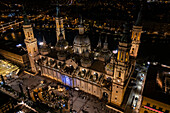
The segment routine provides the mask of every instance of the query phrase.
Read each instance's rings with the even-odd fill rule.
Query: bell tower
[[[118,53],[117,58],[115,64],[114,70],[114,74],[112,88],[112,93],[111,102],[117,104],[117,105],[121,105],[121,104],[123,100],[124,94],[126,90],[126,86],[127,82],[125,82],[129,80],[130,61],[129,56],[131,44],[131,40],[129,24],[127,22],[125,25],[124,23],[124,28],[123,35],[120,42],[119,41],[118,49]]]
[[[59,35],[62,33],[64,40],[65,38],[65,33],[63,23],[63,19],[64,18],[60,17],[59,12],[59,6],[57,3],[56,12],[56,33],[57,41],[59,41]]]
[[[34,36],[32,27],[27,18],[26,13],[24,13],[24,20],[23,29],[25,37],[24,42],[25,42],[28,53],[29,58],[32,71],[35,72],[36,72],[36,68],[34,58],[35,60],[35,58],[38,54],[37,40]]]
[[[119,84],[123,85],[125,80],[127,79],[128,75],[129,61],[130,63],[129,58],[129,54],[131,45],[130,41],[131,42],[130,36],[130,32],[129,28],[130,29],[128,25],[128,23],[127,23],[125,24],[124,25],[124,29],[122,38],[120,42],[119,41],[118,49],[117,62],[115,66],[114,73],[114,77]]]
[[[142,30],[141,17],[142,19],[142,11],[143,7],[142,5],[139,14],[138,12],[138,17],[136,22],[134,26],[133,25],[132,34],[131,40],[132,38],[132,44],[130,52],[130,56],[134,57],[135,59],[137,57],[138,49],[139,49],[140,41]]]

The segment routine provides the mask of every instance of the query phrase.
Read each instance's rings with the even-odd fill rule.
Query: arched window
[[[120,51],[118,51],[118,55],[117,60],[121,59],[119,58],[120,56]]]
[[[77,53],[79,53],[78,47],[77,49]]]
[[[130,53],[126,52],[126,61],[125,59],[126,63],[128,60],[129,54]]]
[[[36,48],[34,48],[34,52],[36,52]]]
[[[132,48],[131,54],[135,53],[134,52],[134,48]]]
[[[138,36],[138,40],[140,40],[141,33],[139,33]]]
[[[121,71],[119,71],[119,77],[121,77]]]
[[[27,33],[28,37],[30,37],[30,33],[28,31]]]
[[[123,61],[123,52],[121,52],[120,60]]]

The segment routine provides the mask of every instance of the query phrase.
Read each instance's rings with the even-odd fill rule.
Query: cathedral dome
[[[67,54],[67,52],[63,50],[62,50],[58,52],[57,55],[58,59],[61,60],[66,60]]]
[[[84,58],[83,56],[82,59],[79,61],[81,61],[81,65],[84,67],[90,67],[92,63],[91,58],[89,56],[89,52],[87,50],[84,54]]]
[[[51,50],[50,49],[48,46],[42,46],[39,50],[42,55],[44,55],[49,54]]]
[[[40,48],[39,50],[40,54],[45,55],[49,54],[51,50],[49,46],[47,45],[44,37],[43,38],[43,44]]]
[[[108,61],[110,59],[111,55],[111,51],[107,49],[108,50],[102,49],[99,53],[98,58],[99,60],[104,61]]]
[[[90,40],[88,36],[84,35],[85,34],[81,35],[80,34],[78,35],[74,38],[74,40],[73,44],[76,45],[85,46],[90,44]]]
[[[91,46],[89,37],[84,33],[85,29],[84,31],[84,27],[81,23],[79,26],[79,33],[74,39],[73,43],[73,47],[74,53],[79,54],[81,54],[86,51],[91,51],[91,47],[89,46]]]

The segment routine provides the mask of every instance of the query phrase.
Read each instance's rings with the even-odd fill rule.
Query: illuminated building
[[[0,56],[1,54],[4,58],[9,60],[16,64],[18,64],[22,66],[27,66],[29,62],[28,56],[26,51],[21,47],[21,44],[18,44],[11,41],[1,41],[0,44]]]
[[[59,11],[59,7],[56,7],[56,20],[55,18],[56,22],[56,31],[57,41],[59,40],[59,36],[62,32],[63,35],[64,40],[65,38],[65,34],[63,22],[63,19],[60,15]]]
[[[30,62],[31,67],[33,72],[36,72],[37,71],[35,65],[34,61],[36,60],[34,60],[35,56],[37,56],[39,52],[38,53],[37,40],[38,39],[34,38],[33,30],[31,26],[31,25],[27,19],[26,14],[24,14],[24,22],[23,29],[25,37],[25,41],[24,39],[28,53],[28,55]]]
[[[134,26],[133,25],[132,34],[132,46],[130,52],[130,56],[135,57],[136,59],[138,51],[140,42],[141,35],[142,31],[141,20],[142,16],[141,18],[142,14],[141,15],[142,11],[142,7],[138,15],[138,18]]]
[[[108,48],[107,36],[102,49],[100,40],[98,46],[99,48],[97,52],[98,54],[96,58],[95,54],[97,54],[91,50],[91,46],[89,38],[84,35],[84,28],[81,21],[79,28],[79,35],[74,39],[73,43],[73,47],[70,51],[70,47],[68,47],[68,43],[65,39],[63,34],[60,28],[60,34],[57,41],[56,48],[47,54],[42,54],[41,49],[40,50],[40,54],[38,54],[37,42],[33,35],[33,31],[32,30],[31,25],[28,24],[23,26],[23,29],[25,33],[25,41],[29,55],[31,67],[34,72],[40,71],[42,76],[46,76],[57,81],[61,82],[65,85],[78,88],[83,91],[106,101],[120,106],[122,103],[126,89],[130,79],[131,71],[134,67],[134,63],[132,63],[132,58],[130,57],[131,39],[129,23],[125,24],[122,38],[118,46],[118,52],[117,59],[111,52]],[[31,36],[28,36],[28,32],[32,34]],[[135,48],[137,53],[138,49]]]
[[[13,73],[14,75],[18,73],[20,69],[19,70],[19,66],[18,68],[17,66],[12,64],[7,61],[3,60],[0,60],[0,75],[7,76],[12,76]],[[5,77],[5,79],[6,79],[6,78]]]

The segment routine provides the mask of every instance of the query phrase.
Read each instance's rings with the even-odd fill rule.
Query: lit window
[[[120,60],[123,61],[123,53],[121,51],[121,55]]]
[[[131,53],[133,54],[134,53],[134,49],[133,47]]]
[[[129,55],[127,51],[126,53],[126,63],[128,60],[128,55]]]
[[[29,32],[28,31],[27,34],[29,38],[30,36]]]

